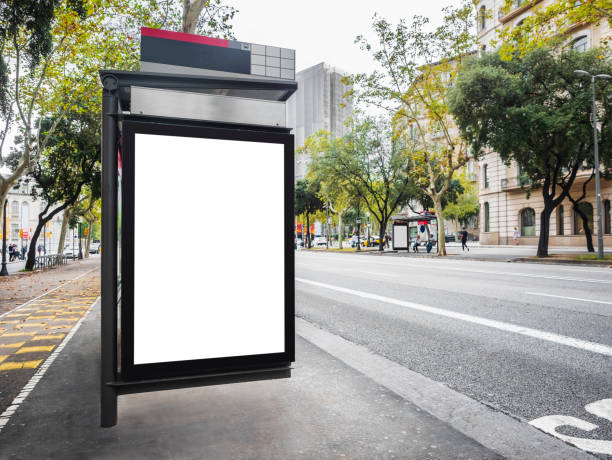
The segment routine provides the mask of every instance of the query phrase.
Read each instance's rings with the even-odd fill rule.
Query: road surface
[[[296,255],[296,315],[311,324],[341,337],[486,405],[602,456],[612,455],[612,269],[569,266],[398,257],[390,255],[315,253],[300,250]]]

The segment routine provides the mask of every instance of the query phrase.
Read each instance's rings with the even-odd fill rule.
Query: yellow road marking
[[[5,344],[0,344],[0,348],[17,348],[23,345],[26,342],[17,342],[19,343]]]
[[[12,320],[8,321],[0,321],[0,324],[15,324],[19,322],[18,320]]]
[[[46,326],[45,329],[48,330],[65,329],[69,329],[73,326],[69,325],[62,325],[58,326]]]
[[[41,310],[37,310],[36,313],[51,312],[59,312],[62,310],[60,309],[39,309]]]
[[[56,317],[54,316],[50,316],[46,315],[48,316],[30,316],[29,320],[30,319],[53,319]]]
[[[50,340],[61,339],[66,335],[64,334],[59,334],[55,335],[38,335],[32,338],[31,340],[33,341],[46,340]]]
[[[14,313],[16,314],[10,314],[6,315],[7,318],[18,317],[26,317],[30,315],[28,314],[20,314]]]
[[[51,351],[52,351],[55,346],[56,345],[51,345],[49,346],[33,346],[20,348],[16,353],[16,354],[20,354],[32,352]]]
[[[35,335],[37,333],[35,332],[10,332],[12,333],[8,333],[2,334],[2,337],[6,337],[21,336]]]
[[[16,362],[7,362],[0,364],[0,371],[7,370],[23,369],[27,369],[36,368],[44,360],[39,360],[32,361]]]
[[[4,361],[9,355],[0,355],[0,363]]]
[[[45,323],[37,323],[33,324],[25,323],[20,327],[43,327],[47,324]]]

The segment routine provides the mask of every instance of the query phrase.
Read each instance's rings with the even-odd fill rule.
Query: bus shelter
[[[293,220],[294,140],[287,120],[286,101],[297,89],[296,81],[249,76],[199,75],[103,70],[100,75],[103,87],[102,124],[102,246],[101,363],[101,426],[114,426],[117,421],[117,396],[125,394],[185,387],[290,377],[294,354],[294,273]],[[235,224],[237,211],[245,220],[255,222],[264,202],[273,243],[264,256],[249,249],[242,225]]]
[[[428,238],[435,238],[438,231],[433,231],[432,226],[437,226],[437,217],[433,214],[426,213],[422,215],[408,216],[396,216],[392,217],[392,246],[393,250],[410,250],[411,244],[417,239],[417,235],[422,234],[428,235]]]

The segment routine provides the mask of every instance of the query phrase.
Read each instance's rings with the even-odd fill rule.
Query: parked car
[[[445,242],[454,242],[456,241],[455,234],[453,233],[447,233],[445,236]]]
[[[100,242],[98,241],[94,241],[90,244],[89,253],[92,254],[96,254],[99,252],[100,248]]]
[[[76,245],[73,253],[73,249],[72,245],[65,245],[63,250],[63,254],[66,256],[70,257],[74,257],[78,255],[78,248]]]
[[[370,246],[373,247],[378,246],[380,241],[380,237],[377,235],[371,235],[370,238]],[[368,238],[366,237],[364,242],[364,246],[368,246]],[[383,238],[383,244],[385,241],[384,236]]]
[[[351,247],[353,248],[357,247],[357,235],[353,235],[350,240]],[[364,244],[364,242],[367,238],[363,236],[361,236],[359,237],[360,245],[363,246]]]
[[[319,235],[315,235],[314,239],[313,240],[313,245],[316,246],[320,246],[325,245],[327,244],[327,240],[326,237]]]

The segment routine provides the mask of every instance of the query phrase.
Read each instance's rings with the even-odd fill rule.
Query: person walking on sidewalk
[[[460,231],[461,235],[460,238],[462,245],[462,251],[464,251],[467,249],[468,253],[469,251],[469,247],[467,246],[467,242],[468,232],[467,232],[465,227],[464,226],[461,232]]]
[[[517,227],[514,227],[513,239],[513,243],[514,245],[518,245],[519,243],[518,239],[520,235],[519,234]]]

